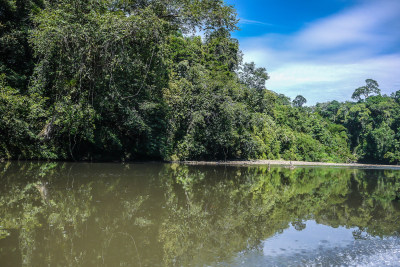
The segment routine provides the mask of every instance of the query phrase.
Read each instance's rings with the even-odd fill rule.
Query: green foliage
[[[16,135],[2,139],[1,158],[54,158],[67,160],[198,159],[279,159],[344,162],[365,159],[385,158],[388,162],[397,162],[399,116],[392,106],[399,103],[396,93],[390,98],[381,95],[377,82],[369,78],[358,95],[367,98],[359,104],[333,102],[305,108],[306,99],[299,95],[292,102],[286,96],[267,90],[264,83],[270,78],[265,69],[256,67],[254,63],[243,63],[238,41],[229,33],[236,28],[236,12],[221,0],[188,1],[184,0],[164,1],[103,0],[99,1],[55,0],[42,1],[38,0],[20,1],[2,0],[0,48],[1,57],[0,71],[5,73],[4,80],[12,87],[2,85],[3,97],[1,108],[6,112],[1,124],[5,136]],[[192,34],[200,29],[206,34],[203,39]],[[382,137],[386,130],[390,135]]]
[[[36,66],[31,91],[49,98],[48,108],[51,114],[46,129],[47,142],[58,148],[61,157],[76,159],[131,159],[147,157],[157,158],[169,156],[171,149],[166,137],[166,130],[169,119],[165,93],[170,85],[169,81],[177,60],[194,61],[201,67],[231,76],[238,63],[234,55],[238,53],[238,44],[228,39],[229,31],[235,28],[235,14],[232,8],[224,5],[222,1],[208,1],[188,2],[184,1],[164,2],[143,2],[139,4],[133,1],[52,1],[48,3],[47,8],[35,17],[36,28],[32,32],[31,41],[36,55],[40,60]],[[179,32],[186,32],[191,28],[203,29],[207,31],[208,38],[203,57],[189,51],[184,55],[178,53],[179,46],[187,44],[168,41]],[[184,66],[183,61],[176,70],[182,73]]]
[[[166,158],[177,159],[226,159],[238,158],[251,159],[264,158],[277,159],[281,158],[318,161],[346,161],[353,159],[347,147],[344,129],[336,132],[329,132],[335,127],[328,127],[315,134],[310,129],[326,124],[331,125],[319,116],[310,116],[306,110],[299,110],[281,104],[278,95],[265,89],[265,81],[268,77],[265,69],[255,68],[254,64],[247,64],[239,67],[240,71],[238,77],[239,83],[234,75],[224,72],[229,69],[219,54],[209,54],[211,44],[213,48],[215,41],[209,38],[204,44],[199,38],[175,36],[170,39],[171,54],[174,65],[170,80],[170,84],[164,92],[165,101],[170,109],[168,126],[169,146],[165,154]],[[237,47],[235,51],[231,49],[231,61],[238,61],[234,56],[239,57]],[[237,43],[232,39],[232,45],[228,44],[224,47],[233,47]],[[207,62],[205,67],[201,62]],[[218,34],[214,38],[221,38]]]
[[[400,90],[397,91],[392,93],[391,97],[398,103],[400,103]]]
[[[54,158],[56,157],[47,147],[42,141],[37,134],[47,115],[43,107],[46,100],[35,93],[29,96],[21,95],[17,89],[12,88],[6,84],[6,77],[3,73],[0,77],[0,159],[21,158]]]
[[[362,161],[388,163],[400,163],[399,150],[400,137],[399,133],[400,119],[400,105],[396,98],[396,93],[393,93],[391,97],[385,95],[381,96],[379,92],[375,91],[378,95],[372,96],[368,96],[365,101],[356,103],[348,102],[342,103],[334,102],[319,104],[317,106],[317,110],[320,114],[333,122],[340,123],[346,128],[350,142],[351,149],[356,156]],[[377,83],[370,82],[370,87],[374,87]]]
[[[241,82],[245,85],[250,88],[253,88],[260,91],[265,89],[265,83],[269,78],[265,68],[258,68],[256,67],[254,62],[250,62],[252,63],[245,63],[242,68],[242,70],[239,74],[239,78]]]
[[[365,81],[367,85],[357,88],[352,95],[352,98],[359,101],[361,100],[361,96],[364,96],[364,99],[366,99],[373,93],[379,95],[380,95],[381,90],[379,89],[379,85],[375,80],[371,79],[368,79]]]
[[[38,26],[33,33],[32,40],[36,54],[41,59],[36,67],[31,90],[49,98],[49,108],[52,112],[51,120],[57,122],[49,135],[49,141],[61,149],[61,153],[67,154],[74,159],[74,153],[81,157],[91,158],[93,154],[100,152],[118,155],[128,154],[135,143],[149,143],[158,141],[153,129],[148,125],[153,121],[160,121],[157,117],[162,109],[158,100],[164,82],[165,72],[161,56],[162,50],[161,43],[165,37],[162,30],[164,23],[149,10],[144,10],[141,15],[127,17],[123,12],[107,10],[107,2],[93,2],[92,6],[80,2],[72,8],[66,4],[60,4],[43,11],[35,20]],[[85,12],[77,12],[75,8],[85,10]],[[151,153],[151,148],[143,148]]]
[[[32,73],[34,66],[33,52],[31,47],[28,42],[29,30],[33,27],[31,18],[33,14],[37,13],[43,6],[43,1],[39,0],[0,0],[0,73],[6,74],[6,82],[12,87],[22,91],[26,91],[30,77]]]
[[[294,107],[301,107],[308,101],[301,95],[297,95],[293,101],[292,102]]]
[[[237,23],[236,13],[233,7],[225,4],[223,0],[199,0],[195,1],[179,0],[164,0],[152,1],[146,0],[142,1],[134,0],[119,0],[113,1],[103,0],[103,2],[108,2],[112,10],[123,10],[128,16],[140,14],[144,10],[150,10],[159,18],[167,22],[174,30],[179,29],[186,33],[190,33],[194,30],[199,30],[212,31],[224,28],[230,31],[237,29],[236,23]]]

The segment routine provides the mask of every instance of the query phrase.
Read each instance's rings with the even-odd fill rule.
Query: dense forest
[[[400,90],[388,97],[380,94],[378,83],[371,79],[366,79],[366,85],[356,89],[353,95],[354,102],[340,103],[336,101],[305,107],[306,99],[300,95],[292,101],[287,96],[265,89],[269,76],[265,69],[243,61],[238,41],[230,36],[237,28],[237,18],[234,8],[218,0],[0,0],[0,159],[113,160],[163,159],[167,160],[281,159],[334,162],[351,162],[356,161],[390,163],[400,163]],[[196,36],[200,31],[204,37]]]

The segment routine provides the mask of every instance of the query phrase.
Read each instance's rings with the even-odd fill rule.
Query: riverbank
[[[351,163],[337,163],[315,162],[297,161],[275,160],[239,160],[237,161],[174,161],[171,163],[181,163],[191,165],[221,165],[225,166],[234,165],[238,166],[261,165],[268,165],[289,166],[291,165],[296,166],[326,166],[347,167],[370,168],[389,168],[400,169],[400,165],[387,165],[373,164]]]

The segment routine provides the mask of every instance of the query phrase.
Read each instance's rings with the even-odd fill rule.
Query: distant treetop
[[[352,99],[359,101],[363,98],[362,97],[363,95],[364,99],[368,98],[371,94],[375,94],[380,95],[381,93],[381,89],[380,91],[378,82],[372,79],[366,79],[366,85],[358,88],[354,91],[352,95]]]
[[[307,102],[306,98],[305,98],[301,95],[297,95],[293,101],[292,102],[294,107],[301,107]]]

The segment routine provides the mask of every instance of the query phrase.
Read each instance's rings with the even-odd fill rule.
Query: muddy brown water
[[[0,266],[400,266],[400,171],[395,169],[352,168],[317,166],[299,166],[294,169],[276,166],[259,165],[255,166],[211,166],[153,163],[118,164],[114,163],[60,163],[8,162],[0,164]]]

